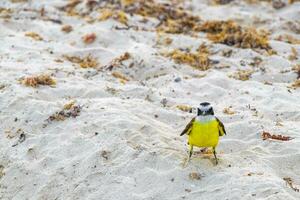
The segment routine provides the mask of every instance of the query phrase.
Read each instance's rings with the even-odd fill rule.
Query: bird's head
[[[206,102],[202,102],[197,109],[197,116],[203,116],[214,115],[213,107],[212,107],[210,103]]]

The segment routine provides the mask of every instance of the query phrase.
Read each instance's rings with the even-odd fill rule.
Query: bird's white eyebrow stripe
[[[213,107],[210,105],[204,106],[200,105],[199,108],[201,111],[207,111]]]

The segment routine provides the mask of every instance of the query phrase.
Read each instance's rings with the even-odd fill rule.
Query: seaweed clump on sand
[[[35,76],[27,77],[21,80],[21,83],[26,86],[30,87],[34,87],[35,88],[39,86],[40,85],[44,85],[53,86],[57,83],[56,82],[50,75],[37,75],[39,76]]]
[[[100,9],[101,14],[99,18],[100,20],[104,20],[112,18],[126,25],[128,20],[125,14],[132,16],[133,15],[138,15],[144,17],[146,20],[146,17],[156,18],[159,22],[155,27],[156,31],[170,33],[186,33],[184,34],[191,33],[200,25],[200,18],[197,16],[195,16],[174,4],[170,3],[159,3],[152,0],[147,1],[143,0],[123,0],[119,1],[108,1],[104,3]]]
[[[128,19],[125,12],[121,10],[108,9],[106,8],[100,10],[101,14],[99,18],[97,18],[101,21],[103,21],[109,19],[113,19],[120,22],[121,23],[127,25]]]
[[[29,37],[37,41],[42,41],[43,39],[38,33],[32,32],[28,32],[24,34],[26,35],[24,36]]]
[[[89,11],[83,9],[80,10],[78,5],[84,1],[76,0],[70,0],[65,6],[58,8],[62,11],[66,12],[69,16],[73,16],[83,18],[90,22],[94,22],[96,20],[102,21],[110,19],[114,19],[129,28],[135,27],[139,30],[139,27],[129,25],[129,17],[132,16],[137,15],[144,18],[145,22],[149,19],[146,18],[154,18],[158,20],[157,24],[149,31],[153,31],[155,30],[161,32],[179,34],[193,34],[200,25],[200,17],[195,15],[179,6],[175,2],[164,3],[160,3],[156,1],[152,0],[123,0],[93,1],[86,1],[85,6]],[[99,13],[99,16],[96,18],[90,15],[91,11],[95,11]]]
[[[82,41],[86,44],[90,44],[94,42],[95,41],[97,37],[95,33],[91,33],[87,34],[82,37]]]
[[[288,86],[288,88],[295,89],[300,88],[300,65],[295,65],[292,69],[297,75],[297,79],[292,83]]]
[[[250,79],[252,74],[253,74],[253,70],[239,70],[233,74],[229,75],[230,78],[233,78],[237,80],[245,81]]]
[[[77,5],[81,3],[81,0],[69,0],[67,4],[59,8],[59,10],[66,12],[69,16],[80,16],[80,15],[75,9]]]
[[[192,113],[192,107],[188,105],[177,105],[176,108],[184,112],[187,112]]]
[[[119,72],[115,71],[116,72],[112,72],[112,76],[120,80],[120,82],[124,84],[128,82],[129,80],[130,82],[130,79],[126,77],[126,76]]]
[[[293,180],[289,177],[284,177],[283,180],[288,184],[286,185],[290,185],[288,186],[296,192],[299,192],[300,191],[299,188],[297,188],[294,184]]]
[[[300,40],[296,38],[291,35],[287,34],[282,34],[284,35],[280,35],[276,38],[275,38],[276,40],[285,42],[290,44],[294,44],[296,45],[300,44]]]
[[[277,135],[269,133],[270,132],[263,131],[262,135],[262,139],[264,140],[271,139],[275,140],[288,141],[292,139],[294,139],[289,136]]]
[[[210,67],[209,51],[206,45],[205,44],[201,44],[197,51],[198,52],[191,52],[188,50],[184,50],[176,49],[166,54],[166,56],[172,58],[176,63],[181,64],[187,64],[197,69],[202,70],[208,70]]]
[[[231,3],[233,0],[214,0],[213,2],[216,4],[223,5]]]
[[[166,3],[157,3],[152,0],[148,1],[137,1],[137,3],[131,4],[125,7],[125,11],[129,13],[136,14],[146,17],[152,17],[158,19],[159,23],[157,25],[155,30],[168,33],[188,33],[195,30],[200,24],[200,18],[191,14],[183,9],[174,5]]]
[[[298,79],[294,81],[289,87],[290,88],[295,89],[300,88],[300,79]]]
[[[50,116],[47,120],[48,122],[53,121],[63,121],[67,118],[74,117],[72,118],[76,118],[80,114],[82,107],[79,105],[75,105],[75,101],[74,103],[73,101],[69,103],[63,106],[65,107],[60,111],[57,112]]]
[[[82,58],[81,57],[73,56],[64,55],[63,57],[67,59],[69,61],[73,63],[77,64],[82,68],[96,68],[99,64],[97,60],[97,59],[94,58],[90,55],[86,56]]]
[[[300,79],[300,64],[296,65],[291,69],[297,74],[297,79]]]
[[[13,14],[13,10],[12,9],[0,7],[0,18],[8,19],[12,17],[10,16]]]
[[[270,55],[275,53],[272,49],[269,44],[268,36],[267,32],[263,31],[259,31],[254,28],[244,28],[239,25],[235,22],[231,20],[225,21],[211,20],[213,21],[207,21],[202,24],[198,29],[198,31],[202,31],[207,33],[207,38],[216,43],[220,43],[241,48],[262,49],[266,50]]]

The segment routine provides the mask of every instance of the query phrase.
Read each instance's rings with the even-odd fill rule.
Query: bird
[[[219,137],[227,134],[224,125],[214,114],[213,108],[210,103],[206,102],[202,102],[197,109],[197,116],[192,118],[190,122],[189,122],[179,136],[188,135],[188,145],[190,146],[188,158],[187,163],[189,162],[193,153],[193,146],[200,147],[212,147],[213,152],[216,163],[217,166],[218,162],[216,152],[216,148],[219,142]]]

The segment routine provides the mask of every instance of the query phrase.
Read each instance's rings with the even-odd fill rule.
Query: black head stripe
[[[212,107],[208,110],[208,114],[213,115],[214,115],[214,112]]]
[[[197,114],[198,116],[202,114],[202,112],[198,107],[197,109]]]
[[[211,104],[207,102],[203,102],[199,104],[204,107],[205,107]]]

